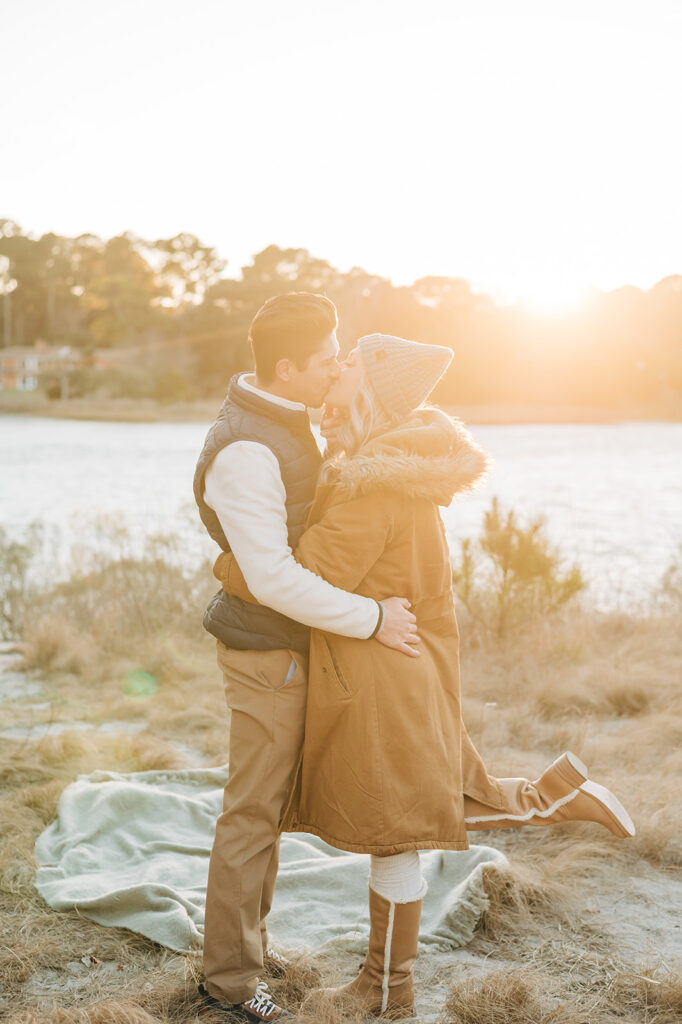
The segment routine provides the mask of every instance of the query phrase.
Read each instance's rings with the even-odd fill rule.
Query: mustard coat
[[[357,640],[312,629],[305,738],[297,784],[282,824],[283,831],[313,832],[332,846],[351,851],[388,855],[411,849],[468,849],[462,801],[464,793],[497,809],[505,806],[499,784],[488,773],[467,732],[461,713],[458,630],[453,598],[449,550],[438,505],[449,505],[454,495],[470,489],[484,473],[488,458],[459,423],[436,409],[422,409],[413,420],[370,442],[357,456],[338,461],[334,483],[319,486],[306,529],[295,553],[299,562],[337,587],[379,600],[393,596],[407,596],[417,617],[421,655],[414,660],[373,640]],[[227,590],[250,597],[232,556],[220,555],[214,571]]]

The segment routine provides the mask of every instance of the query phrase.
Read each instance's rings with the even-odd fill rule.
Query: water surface
[[[547,425],[473,426],[472,433],[496,460],[488,482],[475,494],[458,499],[443,513],[453,550],[463,537],[476,537],[493,493],[527,519],[541,512],[547,519],[547,532],[567,558],[577,560],[590,582],[595,599],[610,606],[638,603],[652,592],[682,543],[682,423],[629,422],[609,425]],[[137,538],[155,531],[179,536],[190,560],[213,554],[215,546],[199,532],[192,494],[193,469],[209,424],[88,422],[18,416],[0,416],[0,524],[17,536],[26,524],[36,519],[55,526],[67,543],[94,537],[92,516],[107,514],[114,523],[125,522]]]

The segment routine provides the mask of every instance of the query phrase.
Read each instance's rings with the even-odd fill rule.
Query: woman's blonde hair
[[[419,418],[419,410],[416,410],[406,418],[398,415],[389,415],[382,406],[368,378],[365,376],[350,406],[348,419],[337,431],[337,440],[339,451],[325,462],[320,472],[318,483],[324,484],[333,482],[338,467],[341,462],[360,453],[368,443],[398,426]]]

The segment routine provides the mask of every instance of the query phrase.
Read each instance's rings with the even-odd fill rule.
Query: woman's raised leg
[[[523,778],[498,778],[505,800],[505,806],[499,807],[488,806],[465,794],[464,799],[465,822],[467,830],[482,830],[494,828],[513,828],[528,825],[541,826],[567,821],[591,821],[602,825],[621,838],[635,836],[635,827],[628,813],[614,794],[604,786],[589,780],[587,768],[575,754],[566,752],[548,767],[538,779],[533,781]]]

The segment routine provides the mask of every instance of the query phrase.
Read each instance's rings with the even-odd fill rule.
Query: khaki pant
[[[267,942],[266,919],[272,903],[279,859],[280,823],[290,795],[303,740],[307,690],[307,656],[290,650],[258,651],[235,651],[217,642],[218,663],[223,672],[226,700],[231,712],[229,743],[229,778],[224,792],[223,813],[219,816],[210,861],[206,901],[204,944],[204,964],[207,990],[214,997],[234,1004],[249,999],[255,992]]]

